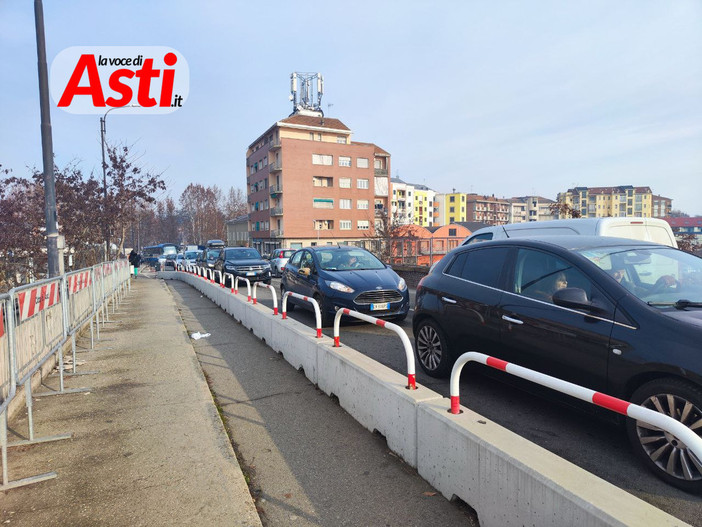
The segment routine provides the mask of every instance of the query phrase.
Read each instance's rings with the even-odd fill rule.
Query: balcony
[[[282,162],[281,163],[280,161],[269,164],[269,172],[272,173],[282,171]]]
[[[374,171],[375,176],[387,176],[388,174],[388,173],[387,169],[375,169],[375,173]]]
[[[269,190],[270,188],[270,194],[271,196],[278,195],[282,194],[282,184],[278,185],[270,185]]]
[[[278,230],[271,230],[270,233],[270,237],[273,238],[281,238],[285,235],[284,234],[282,229]]]
[[[281,144],[280,140],[275,141],[277,142],[271,142],[269,149],[272,150],[281,148]]]
[[[270,215],[273,216],[282,216],[283,214],[283,208],[281,207],[275,207],[270,209]]]

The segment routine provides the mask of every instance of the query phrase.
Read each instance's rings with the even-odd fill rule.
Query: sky
[[[557,193],[576,186],[649,186],[654,194],[673,198],[673,208],[694,216],[702,214],[702,0],[505,0],[297,1],[61,0],[43,0],[48,63],[71,46],[165,46],[179,51],[189,65],[189,94],[181,109],[162,115],[130,114],[126,108],[107,115],[106,141],[131,145],[142,167],[163,177],[168,189],[157,197],[178,199],[189,183],[246,189],[246,149],[262,132],[291,113],[290,73],[319,71],[324,77],[322,108],[328,117],[338,118],[353,131],[352,140],[374,143],[391,153],[392,176],[442,192],[461,191],[505,197],[538,195],[555,200]],[[0,11],[0,165],[23,177],[42,165],[34,1],[1,0]],[[54,155],[59,168],[75,162],[84,173],[101,177],[100,115],[67,114],[52,98],[51,120]]]

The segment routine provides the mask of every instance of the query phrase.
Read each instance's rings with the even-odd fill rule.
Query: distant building
[[[414,209],[413,220],[414,224],[426,227],[430,227],[434,226],[439,215],[438,203],[436,200],[436,192],[425,185],[414,184]]]
[[[399,178],[391,178],[392,190],[392,199],[391,204],[392,218],[398,225],[405,225],[414,223],[414,211],[415,189],[414,185],[407,183]]]
[[[457,221],[466,221],[481,222],[493,225],[503,225],[509,223],[510,203],[506,200],[497,198],[493,195],[491,196],[472,194],[465,195],[466,211],[466,218]]]
[[[652,216],[656,218],[666,218],[671,215],[672,209],[672,199],[661,196],[656,195],[652,195]]]
[[[525,196],[523,197],[514,197],[506,200],[510,205],[509,218],[508,223],[518,223],[534,221],[546,221],[555,219],[555,216],[550,207],[555,203],[554,200],[538,196]]]
[[[248,223],[249,219],[248,213],[246,214],[230,220],[226,221],[227,245],[232,246],[248,246],[250,242],[249,229]]]
[[[391,185],[389,180],[390,168],[390,154],[375,144],[351,141],[352,131],[340,120],[324,116],[319,106],[322,88],[321,75],[293,74],[290,79],[294,111],[290,116],[276,122],[250,144],[246,152],[247,192],[251,244],[266,254],[279,247],[297,248],[307,245],[349,243],[361,241],[374,234],[379,223],[390,214]],[[312,92],[316,82],[318,97],[315,103]],[[298,100],[299,89],[303,93]]]
[[[683,236],[687,235],[691,235],[695,237],[696,243],[702,244],[702,217],[668,217],[664,218],[670,225],[672,230],[678,239]]]
[[[579,211],[582,217],[653,217],[653,196],[650,187],[636,187],[627,185],[612,187],[576,187],[558,194],[557,200],[559,204],[565,204],[575,210]],[[660,200],[658,212],[660,213]]]
[[[465,193],[455,192],[455,188],[452,193],[441,194],[437,194],[435,199],[438,204],[438,212],[437,221],[434,222],[434,226],[441,226],[459,222],[467,221],[466,214],[466,197]]]

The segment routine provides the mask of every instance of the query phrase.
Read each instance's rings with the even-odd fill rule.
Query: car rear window
[[[500,274],[508,254],[508,248],[496,247],[498,248],[489,248],[480,250],[466,251],[459,253],[445,272],[445,274],[492,287],[498,287]]]

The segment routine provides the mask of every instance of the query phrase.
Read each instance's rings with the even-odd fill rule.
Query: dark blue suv
[[[398,322],[405,319],[409,310],[409,294],[407,285],[401,277],[367,250],[350,246],[324,246],[303,248],[294,253],[287,262],[281,278],[281,295],[288,291],[294,292],[316,299],[320,306],[323,326],[331,326],[337,308],[346,308],[380,318],[388,318]],[[288,299],[287,309],[291,311],[296,303],[311,309],[310,303],[301,303],[292,297]]]

